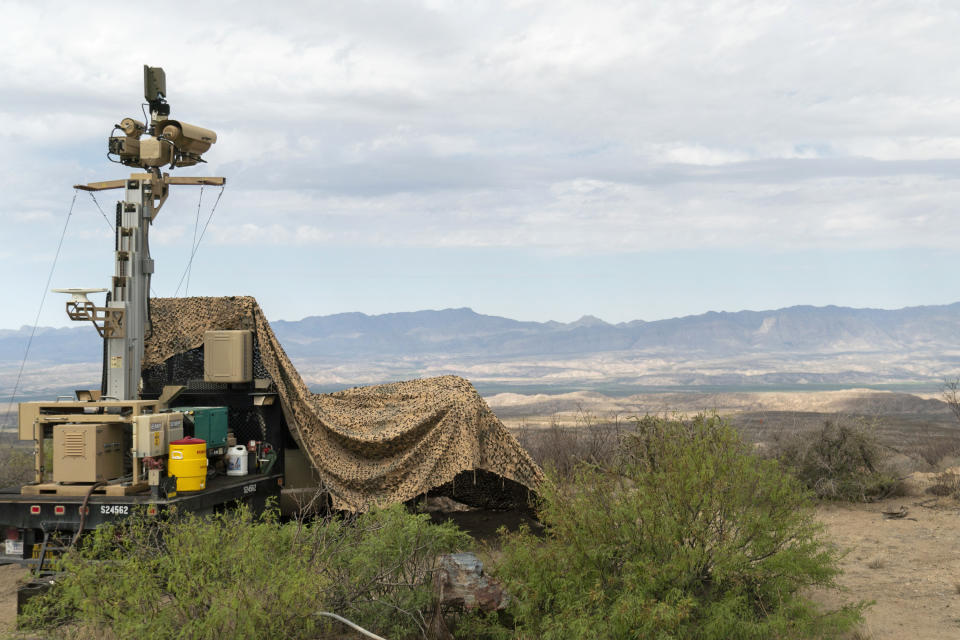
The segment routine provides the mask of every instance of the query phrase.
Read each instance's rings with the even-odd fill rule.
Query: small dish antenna
[[[87,296],[87,294],[108,292],[106,288],[65,288],[63,289],[52,289],[51,291],[55,293],[62,293],[71,295],[72,297],[70,301],[72,303],[85,303],[90,302]]]

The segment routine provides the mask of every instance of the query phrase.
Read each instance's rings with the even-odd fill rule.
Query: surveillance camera
[[[158,129],[164,138],[173,142],[177,149],[183,153],[199,155],[207,151],[217,140],[215,132],[201,127],[174,120],[166,120],[158,124]]]
[[[137,138],[145,131],[145,124],[132,118],[125,118],[120,122],[119,127],[127,136]]]
[[[114,127],[125,135],[112,135],[108,141],[108,155],[111,160],[129,166],[139,167],[156,172],[163,166],[168,165],[172,168],[191,166],[204,161],[201,156],[218,140],[214,131],[169,118],[170,108],[166,101],[166,89],[165,74],[162,68],[144,65],[144,95],[150,106],[150,127],[132,118],[126,118]]]

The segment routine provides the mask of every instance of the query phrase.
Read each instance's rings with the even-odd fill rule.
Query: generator
[[[207,456],[212,457],[222,455],[226,452],[228,429],[228,407],[224,406],[196,406],[192,407],[176,407],[176,411],[184,418],[184,430],[182,435],[191,436],[205,441],[207,445]]]
[[[125,430],[120,423],[110,424],[64,424],[55,426],[53,430],[53,482],[68,483],[105,482],[122,476],[124,472],[124,442]]]

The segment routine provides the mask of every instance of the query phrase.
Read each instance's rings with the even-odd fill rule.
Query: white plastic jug
[[[248,474],[248,454],[246,446],[238,445],[228,449],[226,456],[226,474],[229,476],[244,476]]]

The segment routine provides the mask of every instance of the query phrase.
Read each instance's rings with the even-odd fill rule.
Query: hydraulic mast
[[[86,294],[105,290],[83,289],[57,290],[75,295],[66,305],[70,319],[93,321],[105,342],[105,386],[102,396],[117,400],[139,399],[141,367],[144,350],[144,341],[150,330],[149,303],[151,277],[155,270],[149,247],[149,229],[167,197],[170,185],[224,185],[225,178],[172,178],[160,168],[165,166],[176,167],[190,166],[204,161],[201,156],[217,139],[213,131],[169,118],[170,107],[166,100],[165,74],[161,68],[144,66],[144,96],[150,107],[150,121],[148,125],[127,117],[114,127],[124,135],[110,136],[109,155],[123,165],[139,167],[147,172],[130,174],[129,179],[77,185],[78,189],[93,191],[124,188],[125,199],[117,203],[115,235],[115,268],[106,305],[98,308],[86,298]]]
[[[115,232],[115,272],[112,278],[108,308],[124,320],[119,330],[111,337],[104,336],[106,355],[106,386],[104,395],[122,400],[138,399],[141,363],[144,350],[144,340],[150,325],[148,308],[150,281],[154,268],[149,249],[149,229],[154,215],[153,198],[150,181],[131,176],[125,187],[125,199],[117,204],[117,226]]]

